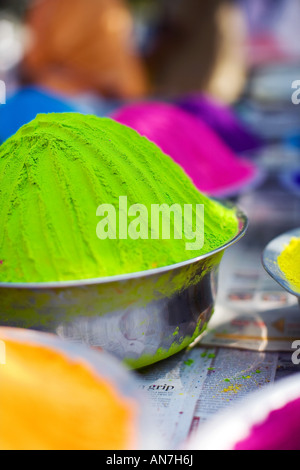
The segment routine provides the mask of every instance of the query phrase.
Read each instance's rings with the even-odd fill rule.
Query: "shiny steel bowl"
[[[133,274],[75,282],[69,282],[34,284],[10,284],[0,283],[0,325],[54,332],[64,338],[74,342],[85,343],[92,347],[101,348],[113,354],[132,368],[141,368],[166,358],[182,350],[198,339],[205,329],[213,313],[216,295],[219,266],[225,250],[234,244],[245,234],[248,224],[247,217],[239,209],[235,208],[240,227],[236,236],[225,245],[212,252],[191,260],[174,265]],[[223,203],[228,207],[232,205]]]
[[[285,275],[281,270],[278,264],[278,258],[284,250],[290,243],[293,238],[300,238],[300,228],[288,232],[278,237],[271,241],[264,251],[263,256],[263,265],[265,269],[272,278],[282,287],[288,292],[293,295],[297,297],[300,305],[300,290],[296,286],[292,285]]]

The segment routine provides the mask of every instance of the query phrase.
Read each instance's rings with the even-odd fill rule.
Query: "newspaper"
[[[268,276],[261,266],[260,255],[255,250],[245,247],[244,252],[239,248],[232,253],[228,252],[224,265],[225,270],[220,271],[220,291],[214,315],[209,325],[209,329],[202,340],[202,345],[231,347],[259,351],[290,351],[292,343],[300,338],[300,308],[296,298],[285,291],[273,280]],[[238,260],[243,259],[243,266]]]
[[[292,353],[282,353],[260,352],[222,348],[209,348],[195,347],[136,374],[142,391],[144,391],[151,409],[153,419],[162,442],[171,450],[178,449],[198,430],[200,426],[219,412],[231,406],[251,393],[290,375],[300,371],[300,366],[292,363],[291,359]]]
[[[278,363],[278,356],[270,353],[256,353],[249,351],[231,351],[224,349],[220,349],[213,364],[214,370],[209,372],[202,388],[201,393],[197,402],[191,427],[190,434],[198,429],[201,424],[220,411],[238,401],[244,398],[250,393],[259,389],[266,385],[274,382]]]

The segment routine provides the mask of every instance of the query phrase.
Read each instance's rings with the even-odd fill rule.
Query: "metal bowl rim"
[[[270,241],[264,250],[262,256],[262,263],[265,270],[276,282],[288,292],[297,297],[300,298],[300,293],[295,291],[291,286],[291,284],[283,273],[281,277],[278,277],[272,268],[271,269],[270,263],[267,262],[268,254],[272,250],[272,246],[276,243],[279,243],[281,239],[291,238],[300,236],[300,227],[295,229],[291,230],[282,234]],[[277,266],[281,273],[281,271],[277,262]]]
[[[230,208],[235,210],[237,219],[239,224],[238,232],[236,236],[220,247],[212,251],[195,258],[171,265],[165,266],[158,268],[132,273],[113,276],[90,279],[69,281],[32,283],[0,283],[0,289],[31,289],[35,290],[50,289],[57,289],[81,287],[96,285],[110,284],[127,281],[140,278],[144,278],[162,274],[191,265],[208,258],[221,252],[233,245],[244,236],[248,228],[249,222],[247,215],[236,205],[228,201],[223,201],[213,198],[215,200],[221,203],[225,207]]]

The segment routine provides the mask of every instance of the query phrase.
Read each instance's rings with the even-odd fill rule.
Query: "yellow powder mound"
[[[36,344],[28,344],[9,339],[2,342],[6,351],[6,364],[0,366],[0,450],[116,450],[133,449],[135,440],[134,424],[136,420],[136,412],[132,402],[123,396],[105,379],[100,378],[83,362],[71,360],[56,350]]]
[[[293,238],[290,243],[281,254],[278,259],[279,266],[281,270],[285,275],[290,282],[296,289],[300,291],[300,239]]]

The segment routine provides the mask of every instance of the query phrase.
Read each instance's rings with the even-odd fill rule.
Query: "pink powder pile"
[[[300,413],[300,399],[297,399],[288,403],[283,407],[270,413],[265,421],[253,427],[248,437],[244,440],[235,445],[235,450],[300,450],[300,425],[299,421]]]
[[[180,165],[200,191],[210,196],[225,197],[235,194],[258,180],[259,172],[255,165],[251,162],[236,156],[233,152],[217,135],[207,124],[174,105],[158,102],[145,102],[126,105],[115,111],[111,117],[117,121],[134,129],[160,147],[163,152],[171,157],[176,163]]]

